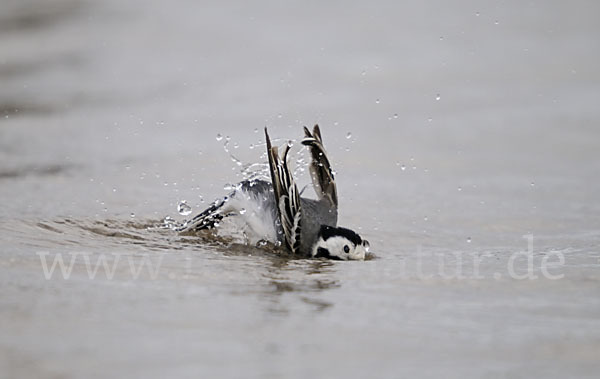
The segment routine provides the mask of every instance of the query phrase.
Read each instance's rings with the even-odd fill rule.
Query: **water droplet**
[[[242,215],[244,215],[246,213],[246,209],[244,208],[243,208],[238,212]]]
[[[434,119],[430,117],[426,120],[431,123],[433,120]]]
[[[170,228],[174,227],[175,221],[174,219],[169,216],[167,216],[163,219],[163,223],[164,227],[169,228]]]
[[[351,132],[348,132],[346,135],[346,139],[350,139],[352,136]]]
[[[132,212],[130,215],[131,218],[135,218],[135,214]]]
[[[393,116],[394,119],[397,119],[399,117],[397,113],[396,112]]]
[[[481,16],[480,15],[480,12],[476,12],[475,15],[477,17]]]
[[[378,97],[375,101],[376,104],[379,104],[380,103],[380,99]]]
[[[191,206],[188,205],[186,201],[187,200],[182,200],[178,205],[177,209],[179,214],[180,214],[184,216],[191,214],[192,210]]]
[[[259,129],[257,128],[255,128],[254,131],[254,133],[258,133]]]
[[[499,25],[499,21],[496,20],[494,23],[495,25]]]
[[[440,41],[443,41],[445,39],[443,38],[445,37],[441,36],[439,37]]]
[[[287,146],[291,148],[293,146],[293,142],[292,140],[288,140],[287,142]]]
[[[366,74],[366,70],[363,70],[361,73],[362,76],[365,76]]]
[[[235,142],[233,146],[234,148],[235,149],[239,148],[239,144],[236,142],[236,144]]]
[[[428,222],[428,218],[426,215],[424,218],[425,223],[427,220]]]
[[[277,115],[277,118],[281,119],[282,118],[282,114],[281,113]]]
[[[221,141],[223,137],[219,132],[216,136],[216,140],[219,141]]]
[[[532,181],[530,184],[532,188],[533,187],[535,186],[535,182]]]
[[[251,150],[254,149],[254,144],[250,144],[249,147]]]
[[[459,192],[462,191],[462,187],[459,186],[457,189]]]
[[[440,93],[436,94],[435,100],[438,101],[441,99],[441,95],[439,94]]]
[[[467,237],[467,241],[466,239],[467,243],[471,243],[471,237]]]
[[[402,171],[406,170],[406,166],[404,165],[402,165],[401,168]]]

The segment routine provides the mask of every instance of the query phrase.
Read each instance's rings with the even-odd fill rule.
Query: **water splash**
[[[179,214],[185,216],[191,214],[192,210],[191,206],[188,205],[186,200],[183,200],[179,202],[177,209]]]
[[[175,228],[177,224],[175,220],[171,217],[170,216],[166,216],[163,220],[162,226],[161,224],[159,227],[159,228],[166,229],[173,229]]]
[[[264,180],[271,181],[269,165],[267,161],[266,144],[264,141],[259,141],[249,146],[252,151],[255,147],[263,150],[259,158],[259,162],[246,163],[243,160],[232,154],[229,147],[231,143],[235,149],[236,143],[231,141],[229,136],[224,137],[220,134],[217,134],[217,141],[223,141],[223,149],[230,159],[235,165],[233,168],[241,179],[237,184],[229,183],[225,184],[223,188],[226,191],[232,191],[238,189],[241,182],[249,181]],[[281,147],[286,145],[292,147],[288,156],[288,162],[294,162],[293,167],[294,167],[293,176],[298,181],[305,175],[310,159],[307,159],[308,149],[297,140],[293,139],[270,139],[274,146],[280,145],[280,151],[284,151]],[[159,227],[172,230],[182,227],[187,222],[185,220],[178,224],[173,218],[167,216]],[[186,217],[192,213],[192,208],[185,199],[178,203],[177,209],[179,214]],[[204,200],[202,195],[198,195],[202,203]],[[246,213],[246,210],[241,210],[240,214]]]
[[[259,179],[270,180],[270,174],[269,167],[265,150],[258,159],[265,160],[261,162],[246,163],[231,152],[229,148],[230,140],[228,136],[223,144],[224,151],[228,154],[229,158],[238,168],[238,175],[245,181],[250,181]],[[297,179],[302,176],[305,171],[308,164],[304,156],[305,151],[307,150],[305,146],[299,145],[298,140],[294,139],[271,139],[272,145],[277,145],[284,141],[286,145],[291,148],[297,145],[301,146],[299,150],[291,149],[287,159],[295,162],[293,176]],[[266,143],[262,141],[258,141],[249,145],[249,149],[253,150],[257,148],[266,149]],[[234,143],[234,148],[238,144]]]

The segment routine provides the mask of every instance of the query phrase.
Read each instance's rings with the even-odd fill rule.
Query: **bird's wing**
[[[312,159],[310,166],[310,171],[314,188],[319,199],[327,199],[336,209],[338,205],[337,191],[333,172],[323,145],[319,126],[315,125],[312,134],[307,127],[304,127],[305,137],[301,142],[310,148]]]
[[[299,192],[287,164],[287,155],[291,146],[287,145],[281,160],[279,156],[277,147],[272,147],[270,139],[265,127],[265,133],[270,171],[274,193],[280,220],[285,236],[285,241],[288,248],[294,253],[300,248],[301,222],[301,209]]]

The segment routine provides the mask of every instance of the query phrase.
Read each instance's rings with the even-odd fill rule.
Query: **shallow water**
[[[227,5],[188,2],[51,0],[3,1],[0,19],[0,235],[3,247],[0,257],[0,374],[7,377],[205,376],[222,377],[365,377],[376,372],[383,377],[566,377],[595,377],[600,367],[600,214],[599,103],[600,97],[598,5],[594,2],[500,2],[483,6],[478,2],[380,2],[374,5],[269,3]],[[211,234],[183,235],[159,227],[167,215],[181,222],[176,205],[184,199],[196,213],[225,191],[224,186],[242,179],[243,164],[265,161],[262,127],[281,143],[302,137],[302,126],[320,123],[326,147],[337,172],[341,225],[357,229],[371,244],[375,258],[361,263],[294,259],[268,247],[245,246]],[[65,275],[51,263],[60,256],[71,271]],[[307,174],[298,170],[301,187],[308,183]]]

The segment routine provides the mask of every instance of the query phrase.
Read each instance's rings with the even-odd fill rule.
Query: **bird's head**
[[[323,225],[320,229],[317,240],[313,246],[311,255],[315,258],[325,258],[337,260],[364,260],[369,248],[369,242],[361,238],[358,234],[351,230],[340,227],[334,227]]]

